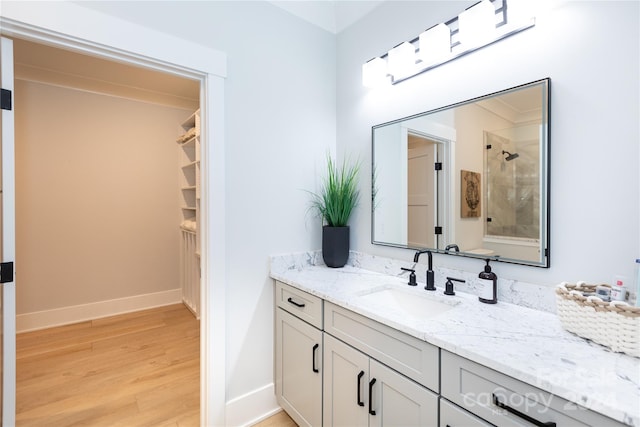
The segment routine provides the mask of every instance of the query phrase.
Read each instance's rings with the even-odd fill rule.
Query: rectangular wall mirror
[[[505,90],[372,127],[372,243],[411,249],[431,249],[435,252],[491,259],[506,262],[549,268],[549,157],[550,79],[547,78]]]

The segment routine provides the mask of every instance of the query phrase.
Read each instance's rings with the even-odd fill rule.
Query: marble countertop
[[[555,314],[503,302],[493,305],[480,303],[476,296],[457,291],[455,296],[444,296],[442,283],[436,283],[437,291],[430,292],[423,290],[424,284],[414,287],[407,286],[407,277],[397,277],[348,265],[338,270],[286,257],[271,257],[271,277],[401,331],[604,415],[630,426],[640,426],[640,359],[610,351],[606,348],[576,336],[564,330]],[[432,299],[455,306],[449,310],[427,319],[409,314],[393,305],[362,297],[374,291],[392,287],[413,296]]]

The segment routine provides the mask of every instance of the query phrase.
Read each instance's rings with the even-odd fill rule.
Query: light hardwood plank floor
[[[17,334],[17,368],[16,421],[18,426],[199,426],[199,322],[182,303],[118,316],[38,331]]]
[[[291,419],[285,411],[280,411],[274,415],[254,425],[253,427],[298,427],[296,423]]]

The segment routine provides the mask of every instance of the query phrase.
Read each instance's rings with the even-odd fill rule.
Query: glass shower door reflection
[[[485,141],[487,149],[485,161],[486,204],[487,216],[485,235],[494,237],[536,240],[540,238],[540,199],[539,176],[539,143],[537,139],[519,139],[514,137],[526,133],[522,126],[494,132],[485,132]]]
[[[538,151],[539,147],[538,140],[514,140],[513,135],[517,127],[499,132],[509,137],[490,132],[485,132],[485,141],[487,149],[485,161],[485,174],[487,217],[485,235],[501,238],[536,240],[540,238],[540,190],[539,185],[540,167]]]

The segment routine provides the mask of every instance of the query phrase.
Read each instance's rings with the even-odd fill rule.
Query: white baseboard
[[[16,332],[24,332],[42,329],[96,319],[131,312],[178,303],[182,302],[182,292],[180,288],[171,290],[104,301],[30,313],[21,314],[16,316]]]
[[[272,383],[226,402],[226,426],[242,426],[244,427],[253,425],[282,410],[277,403],[275,393],[274,384]]]

